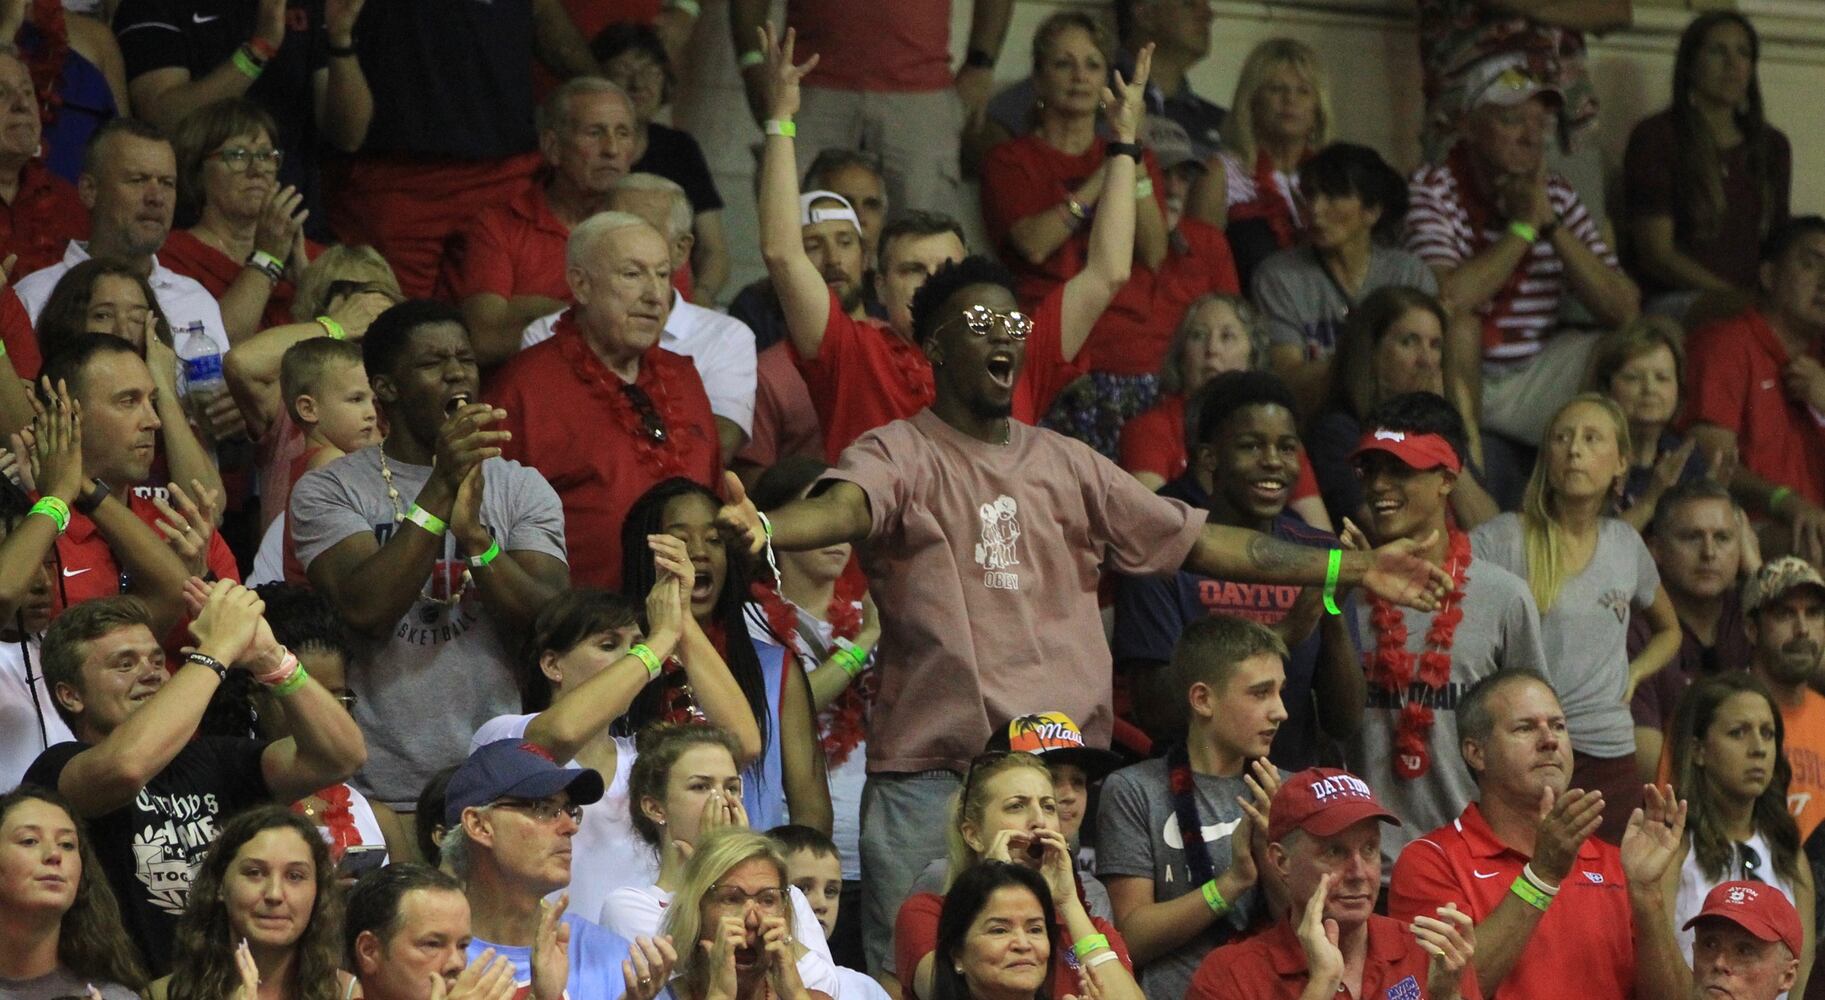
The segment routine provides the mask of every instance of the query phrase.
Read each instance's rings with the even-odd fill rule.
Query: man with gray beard
[[[1820,678],[1825,640],[1825,580],[1813,566],[1798,557],[1789,556],[1769,562],[1744,586],[1743,602],[1746,630],[1753,649],[1752,670],[1768,685],[1780,707],[1784,726],[1785,752],[1793,768],[1788,798],[1803,843],[1814,835],[1825,816],[1825,696],[1809,686]]]

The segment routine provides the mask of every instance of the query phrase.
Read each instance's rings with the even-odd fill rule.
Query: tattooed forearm
[[[1273,583],[1308,584],[1324,582],[1326,551],[1283,541],[1260,533],[1233,526],[1208,524],[1186,563],[1186,568],[1198,573],[1230,580]]]

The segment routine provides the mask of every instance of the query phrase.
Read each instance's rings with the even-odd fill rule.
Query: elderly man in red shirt
[[[1477,946],[1471,918],[1452,903],[1436,907],[1436,915],[1416,915],[1410,924],[1373,913],[1381,882],[1380,824],[1400,821],[1377,801],[1367,783],[1342,769],[1311,768],[1289,777],[1274,794],[1267,818],[1245,801],[1250,821],[1266,827],[1267,857],[1290,893],[1290,912],[1263,934],[1211,950],[1199,967],[1186,997],[1196,1000],[1330,1000],[1346,990],[1348,997],[1384,997],[1418,1000],[1481,1000],[1470,962]]]
[[[509,414],[500,427],[512,433],[502,455],[538,469],[559,493],[571,543],[570,566],[573,585],[613,589],[620,583],[620,529],[628,509],[646,490],[665,479],[682,476],[713,487],[719,470],[719,441],[706,390],[691,360],[657,346],[673,304],[670,248],[665,238],[645,220],[627,213],[603,212],[573,228],[567,249],[566,280],[575,304],[556,320],[553,337],[521,353],[500,372],[489,391],[490,400]]]
[[[1507,667],[1477,682],[1457,704],[1460,751],[1479,788],[1479,797],[1456,820],[1409,844],[1395,864],[1388,896],[1389,915],[1401,920],[1431,914],[1441,905],[1454,904],[1476,920],[1479,945],[1473,960],[1482,995],[1517,1000],[1576,993],[1591,1000],[1688,997],[1692,989],[1691,974],[1675,938],[1661,880],[1683,845],[1686,805],[1673,799],[1671,787],[1647,786],[1618,848],[1595,838],[1604,805],[1601,792],[1569,788],[1572,754],[1563,711],[1553,687],[1536,671]]]
[[[519,350],[521,333],[531,321],[564,308],[571,296],[565,281],[565,249],[572,227],[604,208],[618,181],[628,173],[636,141],[632,103],[619,85],[596,77],[577,77],[557,89],[538,107],[538,141],[543,164],[538,180],[509,202],[484,211],[448,244],[440,278],[449,296],[461,305],[479,361],[485,368],[502,363]]]
[[[1695,929],[1692,960],[1697,997],[1722,995],[1741,1000],[1774,1000],[1790,991],[1797,977],[1804,932],[1799,914],[1783,893],[1761,881],[1743,880],[1721,883],[1709,892],[1699,913],[1686,923],[1686,929]]]

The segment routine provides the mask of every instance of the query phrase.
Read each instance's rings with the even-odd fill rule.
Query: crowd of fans
[[[1755,26],[1732,11],[1698,15],[1680,38],[1668,108],[1632,128],[1618,205],[1584,136],[1598,112],[1583,35],[1629,24],[1628,0],[1421,0],[1426,159],[1407,177],[1342,129],[1323,59],[1293,38],[1212,54],[1209,0],[1115,0],[1050,15],[1032,35],[1030,77],[998,90],[1014,0],[976,0],[953,67],[950,3],[795,0],[776,26],[764,0],[730,0],[737,64],[755,122],[760,281],[732,286],[730,232],[701,136],[669,123],[676,69],[699,54],[699,0],[0,0],[0,790],[0,1000],[509,1000],[1093,1000],[1825,997],[1817,967],[1825,831],[1825,218],[1792,211],[1790,144],[1763,115]],[[1237,64],[1228,110],[1191,89],[1187,71],[1208,58]]]

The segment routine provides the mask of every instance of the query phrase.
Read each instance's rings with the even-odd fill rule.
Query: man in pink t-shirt
[[[797,32],[801,52],[820,53],[819,63],[808,77],[803,111],[799,119],[798,171],[802,175],[818,151],[831,147],[865,150],[883,161],[892,205],[966,218],[960,166],[961,136],[967,124],[983,119],[993,87],[994,69],[1010,24],[1014,0],[973,0],[965,59],[953,74],[950,64],[951,0],[787,0],[785,26]],[[757,32],[767,21],[771,0],[731,0],[730,27],[751,109],[757,123],[767,118],[765,63]]]
[[[798,552],[843,542],[858,543],[881,618],[880,692],[872,724],[862,827],[865,932],[873,969],[884,958],[896,907],[923,866],[945,854],[943,824],[934,823],[963,770],[994,728],[1035,709],[1034,696],[1081,722],[1088,743],[1107,748],[1112,728],[1112,667],[1096,598],[1103,569],[1136,575],[1169,573],[1183,568],[1226,579],[1322,585],[1332,564],[1339,582],[1427,608],[1449,579],[1404,540],[1370,553],[1315,549],[1276,540],[1246,529],[1206,523],[1206,513],[1155,494],[1077,440],[1012,420],[1016,386],[1033,320],[1017,312],[1011,273],[989,258],[974,256],[942,267],[919,289],[912,306],[914,339],[931,363],[937,396],[929,408],[861,435],[810,498],[780,507],[765,524],[733,475],[725,478],[728,504],[719,515],[758,554],[769,539],[775,548]]]

